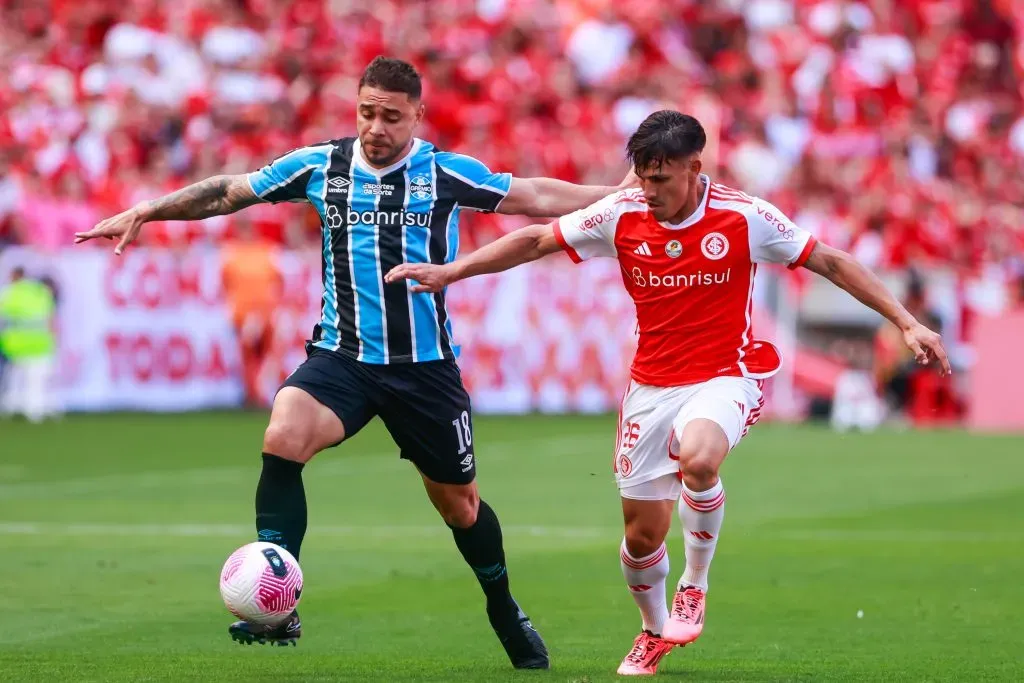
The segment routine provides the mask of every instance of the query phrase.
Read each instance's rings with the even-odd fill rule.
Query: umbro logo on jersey
[[[652,256],[652,253],[646,241],[645,241],[632,252],[642,256]]]
[[[470,452],[467,456],[460,461],[460,464],[463,465],[462,472],[465,473],[469,471],[473,466],[474,455]]]
[[[328,188],[328,192],[333,193],[348,193],[351,181],[347,179],[339,177],[335,177],[327,180]]]

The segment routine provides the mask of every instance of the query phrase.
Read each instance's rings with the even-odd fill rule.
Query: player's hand
[[[428,292],[440,292],[448,285],[455,280],[451,264],[442,265],[422,263],[405,263],[397,266],[388,272],[385,277],[385,282],[389,284],[402,280],[411,280],[415,282],[410,288],[413,293]]]
[[[75,244],[102,237],[108,239],[120,238],[115,250],[115,254],[120,255],[125,249],[130,244],[135,240],[140,232],[145,221],[139,207],[134,207],[117,215],[102,221],[89,231],[75,233]]]
[[[914,353],[916,361],[922,365],[928,365],[934,358],[940,365],[940,374],[945,375],[951,374],[952,370],[945,350],[942,344],[940,335],[919,323],[915,323],[903,332],[905,345]]]

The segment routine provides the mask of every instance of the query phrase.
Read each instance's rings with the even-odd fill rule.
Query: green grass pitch
[[[479,589],[424,495],[412,467],[399,459],[384,430],[376,424],[342,447],[323,454],[305,470],[311,527],[301,555],[307,584],[301,609],[305,635],[297,648],[242,647],[230,641],[216,585],[220,566],[231,550],[253,538],[252,506],[265,415],[223,413],[167,416],[77,416],[43,427],[0,421],[0,681],[614,681],[614,671],[639,628],[639,617],[617,567],[621,514],[610,470],[614,417],[477,419],[476,445],[482,493],[503,520],[513,589],[552,649],[551,672],[513,672],[486,622]],[[700,641],[664,659],[659,679],[689,681],[1024,681],[1024,439],[948,432],[837,435],[820,428],[759,425],[727,461],[723,474],[729,497],[725,528],[713,569],[707,627]],[[676,528],[669,539],[673,578],[683,569],[682,540]]]

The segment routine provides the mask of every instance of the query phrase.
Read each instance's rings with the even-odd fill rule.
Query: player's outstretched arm
[[[384,282],[391,283],[404,279],[412,280],[417,283],[410,288],[414,292],[439,292],[451,283],[481,274],[501,272],[561,250],[551,225],[531,225],[510,233],[449,264],[442,265],[423,263],[406,263],[398,265],[386,274]]]
[[[137,236],[146,222],[168,220],[198,220],[212,216],[229,214],[262,201],[254,193],[245,174],[235,175],[220,175],[203,180],[160,198],[141,202],[132,208],[101,222],[89,231],[75,233],[75,244],[101,237],[109,239],[120,238],[114,252],[119,255]]]
[[[639,181],[632,169],[618,186],[591,186],[579,185],[551,178],[513,178],[507,195],[498,207],[496,212],[511,215],[522,215],[541,218],[546,217],[563,216],[596,203],[605,197],[623,189],[638,186]]]
[[[929,329],[916,320],[899,302],[877,276],[847,253],[818,242],[804,264],[806,268],[826,278],[867,306],[878,312],[902,330],[906,344],[913,352],[918,363],[926,365],[932,357],[940,363],[942,374],[948,374],[952,371],[939,334]]]

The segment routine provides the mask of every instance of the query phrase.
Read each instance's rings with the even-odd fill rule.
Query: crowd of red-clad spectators
[[[707,159],[717,179],[771,199],[803,226],[875,266],[940,265],[971,272],[994,269],[1009,282],[1020,275],[1019,254],[1024,253],[1024,0],[174,0],[0,0],[0,71],[0,242],[25,242],[51,249],[71,244],[71,233],[136,202],[212,174],[249,171],[295,146],[352,134],[357,78],[377,53],[414,61],[424,76],[428,116],[419,136],[522,176],[547,175],[579,182],[608,182],[622,177],[624,137],[652,110],[669,106],[698,115],[711,133]],[[147,243],[178,245],[220,239],[242,220],[252,221],[264,236],[295,246],[316,243],[319,228],[312,213],[285,204],[200,223],[154,226],[146,232]],[[487,238],[505,226],[497,217],[477,217],[468,224],[469,242]]]

